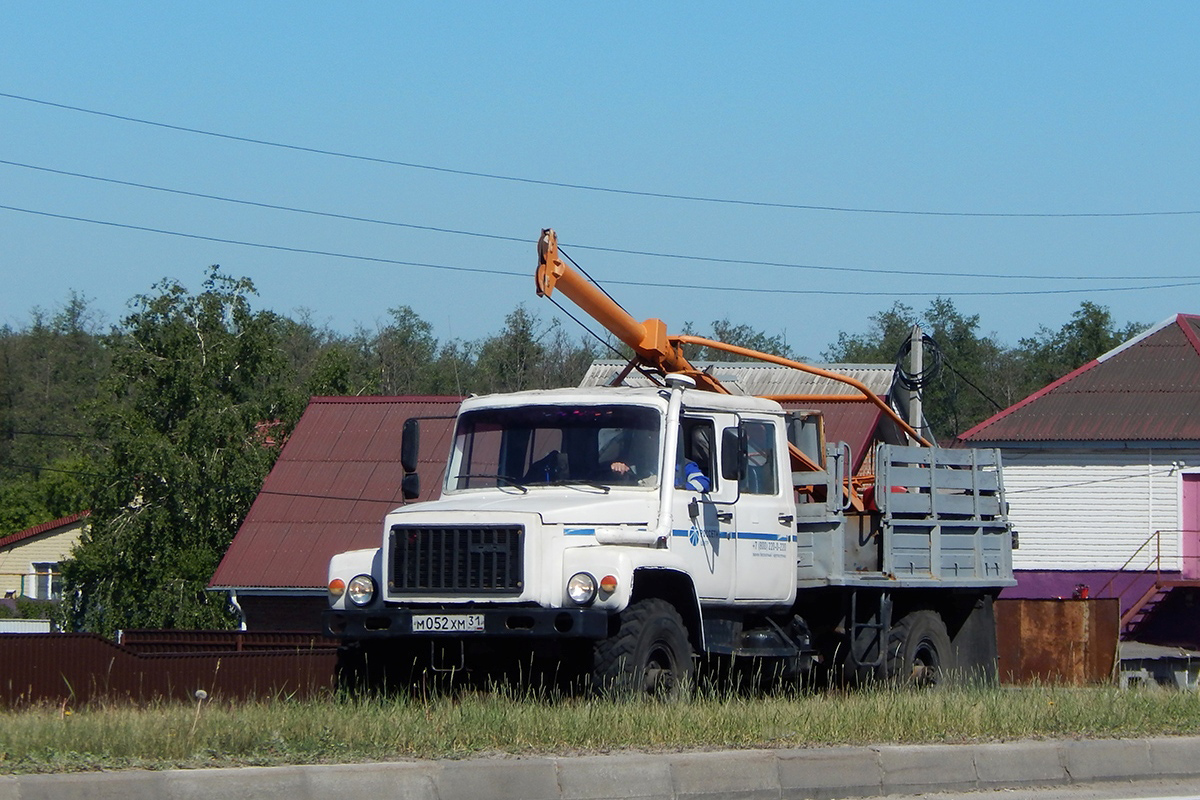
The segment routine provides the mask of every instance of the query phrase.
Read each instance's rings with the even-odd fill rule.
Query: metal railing
[[[1200,532],[1190,529],[1159,529],[1152,532],[1100,589],[1095,595],[1100,597],[1113,588],[1110,595],[1119,598],[1123,607],[1125,598],[1140,585],[1146,576],[1153,574],[1153,580],[1147,590],[1121,614],[1120,627],[1125,632],[1132,622],[1149,602],[1166,587],[1178,581],[1163,579],[1162,534],[1196,534]],[[1146,565],[1135,571],[1128,568],[1153,545],[1153,555],[1146,554]],[[1180,552],[1174,556],[1181,564],[1189,559],[1198,560],[1200,556],[1187,556]],[[1177,574],[1177,570],[1167,570],[1171,575]],[[1115,587],[1119,580],[1123,583],[1119,588]]]

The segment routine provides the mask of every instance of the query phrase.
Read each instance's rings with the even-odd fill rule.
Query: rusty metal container
[[[1000,678],[1002,683],[1016,685],[1042,684],[1076,686],[1112,684],[1116,682],[1120,619],[1118,598],[1073,599],[1000,599],[995,602]]]

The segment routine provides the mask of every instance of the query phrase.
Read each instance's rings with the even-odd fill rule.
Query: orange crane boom
[[[874,404],[916,442],[924,446],[932,446],[881,398],[862,383],[848,376],[770,354],[693,335],[669,335],[664,320],[653,318],[640,323],[610,297],[559,258],[556,232],[544,228],[538,242],[538,265],[535,277],[537,295],[548,297],[557,289],[635,352],[638,361],[650,368],[665,373],[682,373],[696,381],[697,388],[728,394],[728,390],[712,375],[696,368],[683,354],[683,344],[694,344],[785,366],[840,382],[856,390],[858,395],[833,395],[828,398],[838,402],[857,400]],[[793,444],[789,444],[793,472],[816,472],[823,469]],[[862,510],[862,501],[851,477],[847,476],[847,491],[855,507]],[[809,396],[814,401],[825,399]]]
[[[729,393],[716,379],[693,367],[684,356],[680,346],[669,339],[665,323],[660,319],[650,319],[640,323],[613,300],[559,258],[556,234],[552,229],[543,229],[538,245],[539,262],[536,274],[536,288],[538,296],[549,296],[556,288],[625,344],[632,348],[643,363],[664,373],[684,373],[696,380],[698,388],[724,393]]]
[[[932,446],[885,402],[865,385],[851,377],[771,354],[692,335],[668,335],[665,322],[654,318],[639,323],[618,304],[559,258],[556,234],[553,229],[543,229],[538,242],[538,266],[535,278],[538,296],[549,296],[556,288],[636,353],[642,364],[665,373],[684,373],[696,379],[698,387],[723,393],[730,393],[716,378],[694,367],[682,353],[682,344],[694,344],[785,366],[840,382],[856,390],[858,395],[807,396],[812,400],[840,402],[863,401],[874,404],[916,442],[924,446]]]

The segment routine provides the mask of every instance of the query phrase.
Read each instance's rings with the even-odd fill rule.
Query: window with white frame
[[[56,562],[36,562],[32,564],[34,583],[34,592],[32,596],[37,599],[48,600],[56,600],[61,598],[61,576]]]

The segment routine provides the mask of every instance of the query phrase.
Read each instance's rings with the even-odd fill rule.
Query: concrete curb
[[[1150,739],[1025,741],[1001,744],[850,747],[557,757],[501,757],[464,760],[200,770],[141,771],[77,774],[0,776],[0,800],[196,800],[250,798],[259,800],[327,800],[331,797],[386,797],[401,800],[725,800],[825,799],[933,792],[1059,786],[1084,783],[1200,777],[1200,737],[1162,737]]]

